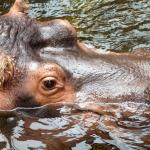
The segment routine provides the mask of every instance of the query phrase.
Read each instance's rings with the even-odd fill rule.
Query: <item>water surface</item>
[[[102,50],[125,51],[131,51],[132,49],[144,47],[150,47],[150,4],[150,0],[30,0],[30,5],[32,9],[30,10],[29,15],[34,18],[37,18],[41,20],[48,20],[56,18],[63,18],[67,19],[75,26],[78,31],[78,37],[86,43]],[[13,1],[14,0],[0,0],[0,13],[2,14],[6,12],[9,8]]]

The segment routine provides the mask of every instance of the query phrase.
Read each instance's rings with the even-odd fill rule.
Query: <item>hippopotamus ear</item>
[[[55,47],[70,47],[74,46],[77,40],[77,34],[75,28],[66,20],[59,19],[55,19],[47,22],[44,22],[40,23],[39,28],[39,29],[41,36],[41,40],[48,46],[53,47],[57,48]]]
[[[14,66],[13,59],[7,55],[2,52],[0,52],[0,88],[1,90],[4,86],[4,84],[12,80],[12,79],[14,75]]]
[[[29,7],[28,2],[29,4],[28,0],[16,0],[13,6],[11,7],[9,13],[8,11],[8,15],[16,15],[20,13],[22,13],[22,14],[27,12],[27,11]]]
[[[84,43],[79,42],[77,37],[77,33],[73,25],[72,25],[66,20],[59,19],[55,19],[48,22],[40,23],[39,26],[39,30],[41,37],[40,41],[38,41],[41,44],[37,44],[37,41],[35,43],[33,42],[31,43],[32,47],[35,47],[40,45],[44,47],[46,47],[48,48],[42,51],[46,51],[48,50],[49,52],[56,53],[57,48],[61,48],[66,51],[66,50],[70,50],[75,52],[79,54],[84,53],[82,54],[94,55],[99,53],[96,49],[92,48],[88,48]]]

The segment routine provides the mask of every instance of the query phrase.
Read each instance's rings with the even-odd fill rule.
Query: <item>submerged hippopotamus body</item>
[[[150,56],[149,52],[125,53],[120,54],[116,53],[110,53],[102,54],[95,49],[91,49],[78,41],[76,32],[73,26],[67,21],[58,19],[47,22],[39,22],[30,18],[26,14],[27,6],[25,0],[16,0],[15,3],[8,13],[0,17],[0,57],[2,61],[0,68],[1,72],[0,79],[1,79],[0,92],[0,109],[11,109],[17,107],[24,107],[44,105],[50,103],[69,102],[67,103],[82,102],[114,102],[131,101],[148,102],[150,95]]]

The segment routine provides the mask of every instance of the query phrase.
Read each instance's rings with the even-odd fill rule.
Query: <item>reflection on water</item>
[[[101,104],[97,104],[98,111],[92,112],[94,110],[83,112],[85,111],[78,111],[69,106],[67,107],[57,108],[53,110],[40,109],[32,110],[16,110],[12,115],[19,114],[18,117],[0,120],[0,149],[19,149],[23,150],[34,149],[38,150],[47,149],[52,150],[56,149],[61,150],[65,149],[66,150],[71,148],[74,150],[115,150],[119,149],[123,150],[132,149],[138,149],[142,150],[150,149],[150,110],[149,105],[145,104],[125,103],[111,105]],[[47,20],[55,18],[67,18],[72,22],[78,31],[78,37],[89,45],[91,44],[98,48],[105,50],[110,50],[114,49],[124,51],[139,47],[150,47],[150,20],[149,22],[150,14],[150,0],[73,0],[75,1],[67,0],[30,0],[30,4],[32,8],[29,14],[31,17],[43,20]],[[13,0],[0,0],[0,12],[1,14],[5,13],[13,2]],[[48,117],[44,117],[46,112],[50,112],[45,115]]]
[[[84,104],[85,108],[81,108],[86,110],[82,111],[76,109],[77,107],[64,106],[60,106],[55,109],[58,113],[59,110],[59,115],[54,117],[38,117],[39,115],[29,116],[31,111],[35,114],[39,114],[38,111],[42,112],[44,116],[45,112],[47,116],[47,111],[53,109],[53,104],[48,106],[34,109],[35,108],[27,109],[22,109],[20,108],[13,111],[21,115],[16,118],[10,118],[6,120],[1,121],[1,123],[5,121],[5,124],[1,124],[0,131],[1,131],[0,138],[0,148],[6,148],[10,149],[12,147],[15,149],[27,150],[28,149],[45,149],[52,150],[56,149],[58,150],[62,149],[66,150],[71,148],[74,150],[89,150],[91,149],[96,150],[100,149],[109,150],[119,150],[117,149],[125,150],[129,149],[133,150],[136,149],[145,150],[150,148],[150,108],[148,104],[137,103],[129,102],[125,102],[120,104],[115,103],[111,104],[105,104],[101,103],[97,104],[91,103]],[[93,108],[92,105],[96,105],[99,109],[93,113],[94,109],[86,112],[87,108]],[[78,107],[83,106],[81,103]],[[40,110],[44,109],[44,111]]]

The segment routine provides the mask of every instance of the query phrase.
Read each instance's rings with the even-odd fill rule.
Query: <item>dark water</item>
[[[52,106],[41,108],[23,110],[18,108],[9,114],[18,116],[17,118],[1,119],[0,134],[0,149],[4,148],[8,149],[12,148],[16,150],[38,150],[65,150],[69,149],[76,150],[119,150],[145,150],[150,148],[150,110],[149,105],[144,104],[126,103],[127,102],[119,104],[103,104],[101,103],[97,104],[100,110],[99,114],[86,111],[79,111],[73,107],[67,106],[56,107]],[[90,104],[91,107],[94,104]],[[84,104],[84,105],[86,109],[86,105]]]
[[[41,108],[25,110],[21,109],[17,109],[9,113],[10,116],[17,116],[7,119],[0,119],[0,149],[31,150],[65,150],[69,149],[76,150],[119,150],[117,149],[126,150],[145,150],[150,149],[150,109],[148,104],[122,103],[120,104],[97,104],[100,111],[95,113],[88,111],[80,111],[71,106],[55,107],[52,106]],[[29,13],[30,16],[42,20],[49,20],[55,18],[67,18],[76,28],[80,39],[89,45],[92,45],[100,49],[105,50],[130,51],[135,48],[144,47],[150,47],[150,0],[71,0],[30,0],[31,9]],[[2,14],[8,11],[9,8],[13,2],[13,0],[0,0],[0,13]],[[86,108],[85,103],[84,106]]]

